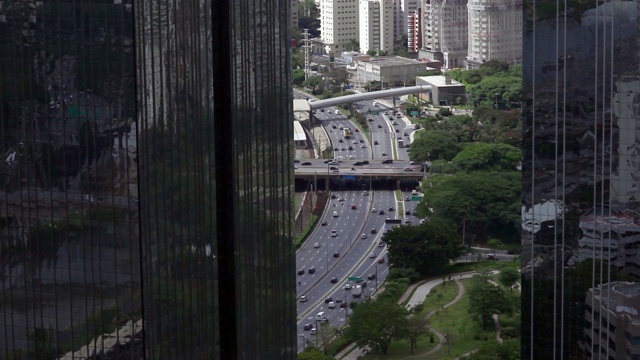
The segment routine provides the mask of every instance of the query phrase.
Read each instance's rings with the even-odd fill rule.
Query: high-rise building
[[[299,13],[299,0],[291,0],[291,29],[297,29],[298,27]]]
[[[421,9],[417,9],[417,10],[410,12],[407,19],[408,26],[407,31],[407,47],[409,52],[417,53],[422,47],[422,22]]]
[[[394,22],[394,35],[393,35],[395,39],[401,39],[402,37],[407,35],[408,20],[408,16],[413,12],[417,10],[421,7],[420,0],[393,0]]]
[[[448,69],[455,68],[463,66],[467,56],[469,36],[468,31],[468,15],[467,0],[426,0],[424,4],[423,13],[423,23],[422,27],[423,31],[422,51],[420,51],[420,56],[432,60],[442,62],[443,68]]]
[[[468,41],[467,68],[478,68],[484,61],[495,60],[516,64],[520,63],[522,59],[523,0],[468,0]]]
[[[336,57],[346,50],[346,45],[356,43],[360,40],[359,29],[359,0],[320,0],[320,35],[324,53],[334,53]]]
[[[294,254],[290,237],[292,178],[292,120],[289,52],[291,19],[289,2],[270,0],[188,0],[40,1],[6,0],[0,5],[0,150],[4,158],[0,172],[0,359],[296,359]]]
[[[522,359],[640,359],[640,322],[638,318],[638,282],[640,278],[639,235],[640,231],[640,165],[638,154],[640,150],[640,38],[639,3],[635,1],[618,1],[585,3],[581,6],[546,7],[532,0],[526,0],[523,51],[523,87],[525,98],[523,113],[523,201],[522,355]]]
[[[359,19],[359,43],[361,52],[366,53],[371,50],[377,53],[381,51],[393,52],[393,5],[391,0],[360,0]]]

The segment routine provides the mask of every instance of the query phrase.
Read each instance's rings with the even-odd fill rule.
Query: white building
[[[468,7],[468,50],[466,68],[477,68],[484,62],[491,60],[497,60],[514,64],[521,63],[522,59],[523,8],[523,0],[469,0]]]
[[[423,7],[423,22],[422,27],[423,31],[422,50],[419,55],[430,60],[440,61],[444,69],[449,69],[463,67],[467,56],[469,36],[468,31],[468,15],[467,0],[425,0]]]
[[[377,54],[381,51],[393,52],[393,7],[392,0],[360,0],[359,19],[360,21],[359,36],[360,51],[365,54],[370,50],[375,50]]]
[[[378,81],[382,82],[382,88],[407,84],[413,82],[418,74],[425,72],[427,69],[427,63],[418,60],[406,58],[398,56],[375,57],[368,61],[356,61],[357,73],[358,82],[362,84],[372,81]]]
[[[393,0],[394,14],[394,38],[400,38],[404,35],[407,35],[408,21],[408,17],[410,13],[419,9],[420,5],[420,0]]]
[[[336,56],[340,56],[341,52],[345,50],[345,46],[352,40],[358,41],[359,37],[359,28],[358,24],[359,16],[359,0],[320,0],[320,34],[323,47],[324,53],[334,52]]]
[[[417,53],[422,47],[422,21],[421,10],[419,9],[409,13],[407,17],[407,47],[409,52]]]

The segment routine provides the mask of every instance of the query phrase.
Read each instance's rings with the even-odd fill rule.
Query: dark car
[[[336,125],[332,125],[332,129],[337,129],[337,126]]]
[[[336,283],[338,282],[338,278],[336,277],[332,277],[330,280],[331,283]]]
[[[360,166],[364,164],[360,161],[358,161],[353,164],[355,166]]]
[[[306,165],[304,166],[312,165],[312,163],[310,162],[305,162],[301,163],[301,165]]]
[[[331,159],[328,159],[323,162],[326,164],[332,161]]]
[[[379,213],[379,215],[384,215],[385,214],[384,210],[380,210]]]
[[[321,225],[322,226],[326,226],[327,225],[327,221],[326,220],[322,222]]]
[[[339,257],[340,256],[339,252],[334,252],[333,255],[333,257]]]
[[[372,122],[375,120],[372,118],[368,118],[367,121]]]
[[[409,136],[407,132],[403,132],[405,133],[403,134],[406,138],[407,137]]]
[[[368,165],[369,163],[369,161],[367,160],[365,160],[363,161],[362,162],[363,165]]]
[[[308,269],[308,273],[310,274],[314,274],[316,271],[314,267],[312,267]]]
[[[372,273],[373,274],[370,274],[366,277],[370,280],[372,280],[376,278],[376,275]]]
[[[300,163],[300,160],[296,159],[294,159],[294,163]]]
[[[377,232],[376,228],[372,228],[371,230],[371,234],[376,234]]]
[[[395,132],[399,132],[398,133],[400,132],[398,128],[395,128]]]
[[[338,170],[338,168],[334,166],[330,166],[329,169],[332,170]]]
[[[347,303],[343,302],[341,303],[340,304],[340,308],[345,308],[347,307]]]
[[[323,108],[319,111],[324,112],[325,112],[325,109]]]
[[[305,273],[304,269],[299,269],[301,270],[298,270],[297,274],[300,275],[304,275]]]
[[[382,125],[378,124],[377,126],[378,128],[382,128]]]
[[[382,161],[382,164],[389,164],[393,163],[393,160],[389,159]]]
[[[363,281],[362,281],[360,285],[361,285],[361,287],[365,288],[367,286],[367,282]]]
[[[389,116],[389,120],[394,120],[394,117],[393,116]]]
[[[343,143],[345,141],[343,139],[339,139],[338,141],[339,143]]]
[[[411,211],[409,210],[405,210],[405,215],[411,215]]]
[[[349,146],[348,149],[349,150],[354,150],[353,146]]]
[[[388,210],[388,211],[393,212],[394,210],[394,208],[393,207],[389,207]]]
[[[376,141],[374,141],[374,145],[379,145],[379,143],[376,139]]]
[[[509,249],[507,252],[507,254],[514,255],[519,254],[519,251],[516,249]]]
[[[308,324],[305,324],[303,328],[306,331],[308,331],[314,326],[310,323],[306,323]]]
[[[332,297],[328,297],[330,298],[326,298],[324,301],[327,305],[328,303],[333,301]]]
[[[356,284],[360,284],[364,281],[360,278],[359,277],[356,281],[355,280]]]
[[[384,263],[385,261],[386,260],[382,257],[378,258],[377,262],[380,263]]]

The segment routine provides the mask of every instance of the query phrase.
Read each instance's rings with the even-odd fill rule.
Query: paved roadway
[[[304,324],[311,323],[315,324],[315,315],[321,311],[325,311],[330,323],[336,326],[344,325],[346,308],[340,308],[339,302],[335,309],[329,309],[324,301],[329,296],[336,300],[351,302],[355,299],[350,294],[352,290],[344,290],[344,286],[348,281],[348,276],[358,276],[368,283],[362,297],[357,301],[361,300],[376,287],[376,279],[367,280],[368,274],[377,274],[377,282],[382,282],[386,277],[388,270],[386,259],[386,247],[377,247],[382,235],[386,217],[396,218],[397,209],[396,200],[393,191],[379,191],[372,195],[364,196],[358,193],[362,200],[371,202],[369,206],[362,207],[358,206],[358,210],[351,210],[350,204],[336,205],[355,212],[360,212],[364,216],[370,215],[364,224],[355,226],[346,219],[341,219],[334,223],[339,228],[345,230],[349,235],[343,237],[341,232],[337,238],[327,240],[335,244],[342,243],[340,248],[351,250],[340,252],[340,258],[329,260],[333,262],[328,273],[317,272],[318,277],[317,284],[313,287],[303,284],[299,286],[298,297],[305,294],[309,300],[304,303],[298,302],[297,312],[300,319],[298,325],[298,333],[307,336],[312,336],[309,331],[303,331]],[[371,213],[373,207],[385,210],[385,214]],[[335,203],[339,203],[337,199],[331,201],[328,212],[331,213]],[[322,257],[324,253],[323,249],[318,248],[318,257]],[[385,263],[376,262],[379,257],[385,258]],[[337,277],[337,283],[330,283],[331,277]],[[298,279],[303,279],[309,275],[298,275]],[[327,226],[328,233],[332,228],[330,222]],[[372,252],[376,253],[374,258],[368,258]],[[371,234],[372,228],[376,228],[376,234]],[[393,207],[395,211],[389,212],[389,207]],[[366,239],[361,238],[362,233],[366,234]],[[338,197],[343,193],[338,191]]]
[[[317,118],[325,129],[330,138],[331,143],[334,150],[335,157],[341,156],[345,159],[353,158],[359,160],[368,159],[370,155],[367,138],[360,130],[357,125],[348,119],[341,113],[336,114],[336,108],[327,108],[318,110],[312,115]],[[354,131],[352,136],[348,139],[344,138],[341,127],[347,127]]]
[[[360,165],[355,165],[356,162],[362,160],[346,160],[333,165],[325,163],[326,159],[312,159],[302,161],[296,164],[295,172],[299,174],[328,173],[331,167],[337,168],[340,174],[350,175],[367,174],[376,173],[396,173],[406,171],[405,168],[411,168],[411,171],[417,172],[421,171],[421,165],[410,165],[409,161],[405,160],[394,161],[392,164],[382,164],[382,160],[367,160],[370,164]],[[310,163],[310,165],[301,165],[304,163]]]

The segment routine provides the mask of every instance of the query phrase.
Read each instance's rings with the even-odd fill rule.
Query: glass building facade
[[[0,169],[0,359],[293,359],[296,355],[294,253],[290,237],[293,146],[289,49],[290,3],[273,0],[156,0],[28,1],[0,1],[0,153],[4,157]]]
[[[523,81],[526,101],[523,111],[523,219],[522,354],[524,359],[640,359],[640,236],[640,156],[640,64],[639,1],[603,1],[591,2],[579,1],[525,1],[525,17]]]

